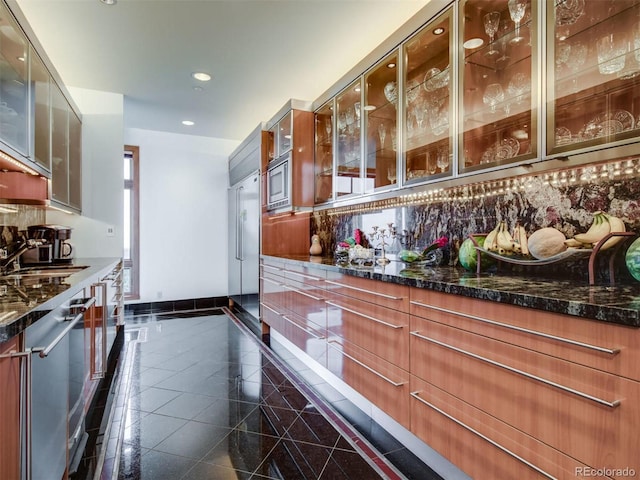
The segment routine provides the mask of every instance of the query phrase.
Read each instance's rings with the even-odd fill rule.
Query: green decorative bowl
[[[625,257],[625,262],[629,272],[636,280],[640,281],[640,237],[631,244],[627,250]]]

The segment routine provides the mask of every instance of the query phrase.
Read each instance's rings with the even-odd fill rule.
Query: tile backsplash
[[[399,233],[404,234],[402,248],[411,247],[422,248],[444,235],[450,239],[449,263],[454,264],[457,258],[457,248],[470,234],[488,232],[504,219],[511,230],[518,220],[530,234],[541,227],[556,227],[569,238],[588,229],[593,218],[593,212],[600,210],[621,218],[629,231],[640,232],[640,177],[636,168],[624,169],[625,165],[607,164],[576,169],[456,187],[448,191],[428,192],[428,185],[423,195],[415,195],[405,198],[398,198],[395,202],[383,201],[380,208],[370,205],[365,209],[359,208],[316,211],[312,219],[311,234],[318,234],[325,252],[334,252],[337,242],[352,235],[355,228],[359,228],[369,235],[374,225],[388,229],[388,224],[393,223]],[[586,273],[586,267],[583,263],[567,270],[573,275]],[[545,268],[535,267],[536,271],[552,274],[561,269],[556,266]]]

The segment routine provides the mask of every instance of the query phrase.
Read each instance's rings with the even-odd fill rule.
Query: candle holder
[[[379,240],[379,245],[381,249],[381,256],[375,261],[379,265],[386,265],[390,263],[390,260],[386,257],[385,252],[385,247],[389,245],[385,240],[391,238],[391,234],[386,231],[388,230],[384,228],[380,228],[377,226],[373,226],[372,229],[373,230],[369,237],[375,240],[375,239]]]

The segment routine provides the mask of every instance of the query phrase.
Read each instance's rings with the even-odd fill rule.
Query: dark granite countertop
[[[311,263],[316,267],[349,275],[406,285],[475,298],[520,306],[640,328],[640,283],[589,286],[587,282],[578,282],[567,279],[562,279],[494,273],[484,273],[477,275],[457,267],[427,267],[420,269],[407,269],[405,263],[394,261],[383,267],[354,268],[337,265],[334,258],[302,256],[280,256],[276,258],[289,262],[305,264]]]
[[[82,270],[74,271],[68,275],[54,274],[47,275],[46,267],[42,269],[42,273],[37,275],[10,275],[0,278],[0,343],[8,340],[17,335],[41,318],[91,284],[106,276],[119,262],[120,258],[80,258],[64,266],[69,267],[84,266]]]

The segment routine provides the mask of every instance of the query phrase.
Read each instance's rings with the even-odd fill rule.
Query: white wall
[[[238,141],[177,134],[139,129],[126,129],[124,144],[139,146],[140,157],[140,302],[222,296],[227,296],[227,213],[228,155],[239,145]]]
[[[66,225],[72,227],[71,240],[75,250],[75,257],[121,257],[123,253],[123,144],[123,95],[86,89],[69,88],[69,91],[82,114],[82,155],[83,159],[82,176],[82,215],[72,215],[53,210],[47,210],[46,219],[48,223]],[[115,226],[115,235],[107,236],[107,226]]]

